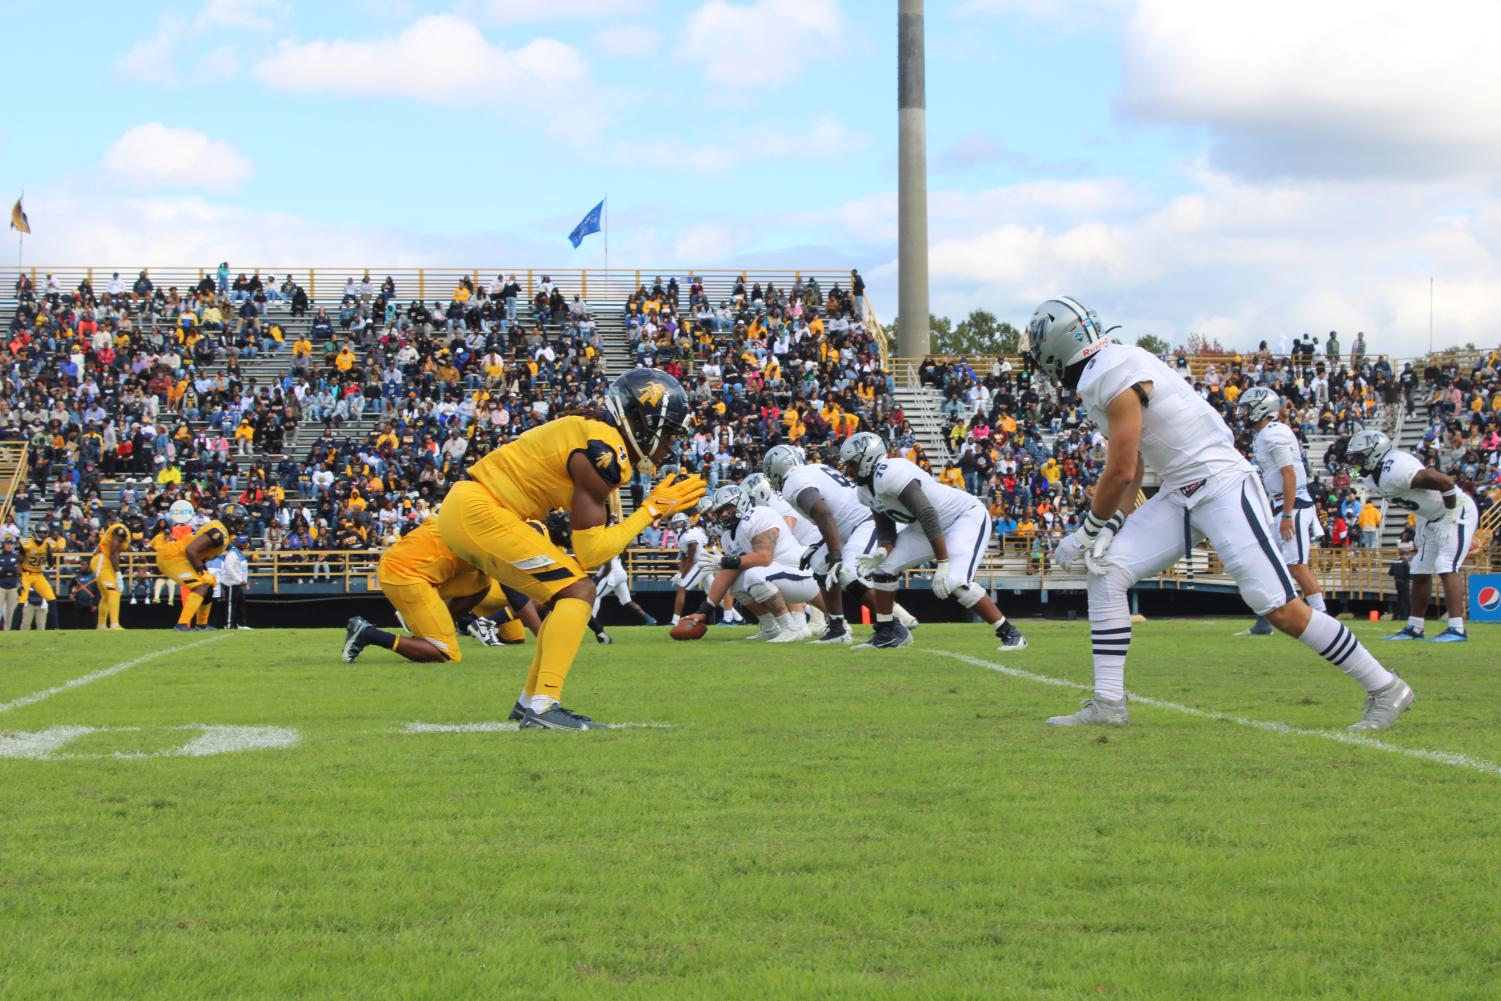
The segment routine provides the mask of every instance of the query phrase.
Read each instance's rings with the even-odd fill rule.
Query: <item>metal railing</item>
[[[29,446],[23,441],[0,443],[0,487],[5,491],[0,497],[0,525],[9,522],[16,495],[25,482],[29,467]]]

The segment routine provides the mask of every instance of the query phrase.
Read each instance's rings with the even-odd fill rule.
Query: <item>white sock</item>
[[[1408,626],[1415,631],[1421,633],[1424,631],[1424,619],[1420,616],[1414,616],[1408,618]]]
[[[529,707],[533,713],[541,714],[549,710],[557,704],[557,700],[549,696],[538,694],[529,697]]]
[[[524,689],[518,697],[517,702],[524,707],[529,707],[531,697]]]
[[[1453,616],[1448,618],[1447,624],[1449,628],[1461,633],[1465,632],[1465,624],[1462,616],[1457,617]]]
[[[680,620],[680,615],[674,614],[671,619],[670,625],[674,626],[678,624]]]
[[[876,612],[875,619],[876,623],[890,622],[894,619],[894,614]]]
[[[1091,620],[1091,633],[1095,679],[1094,686],[1095,695],[1113,701],[1125,699],[1124,670],[1132,634],[1130,617],[1111,617],[1107,619]]]
[[[804,626],[797,622],[793,613],[789,612],[776,617],[776,624],[781,631],[787,633],[799,632]]]
[[[1315,611],[1299,641],[1355,679],[1369,692],[1377,691],[1391,684],[1395,677],[1377,661],[1345,626],[1325,613]]]
[[[1305,600],[1309,607],[1318,612],[1326,612],[1327,608],[1322,591],[1311,595],[1306,596]]]

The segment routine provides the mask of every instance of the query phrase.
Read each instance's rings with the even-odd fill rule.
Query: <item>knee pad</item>
[[[872,586],[874,590],[888,592],[894,592],[898,590],[899,577],[897,575],[876,573],[872,577]]]
[[[775,587],[762,579],[747,583],[747,589],[752,599],[763,605],[769,604],[779,593]]]
[[[971,608],[987,595],[986,590],[972,582],[966,582],[951,592],[951,596],[964,608]]]

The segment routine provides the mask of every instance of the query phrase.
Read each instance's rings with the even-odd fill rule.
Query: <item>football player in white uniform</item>
[[[1412,688],[1377,662],[1345,626],[1299,599],[1272,537],[1272,512],[1259,476],[1234,446],[1232,433],[1219,414],[1171,369],[1142,348],[1113,343],[1100,326],[1098,316],[1071,298],[1056,298],[1039,305],[1028,326],[1029,358],[1047,378],[1079,394],[1090,418],[1108,439],[1106,462],[1082,526],[1060,543],[1054,557],[1063,567],[1086,563],[1095,678],[1094,695],[1075,713],[1048,719],[1050,726],[1126,725],[1129,721],[1123,675],[1132,632],[1126,593],[1137,581],[1172,566],[1198,540],[1208,537],[1250,608],[1358,681],[1367,692],[1363,716],[1351,730],[1386,730],[1413,701]],[[1147,465],[1161,476],[1162,487],[1138,509],[1133,506]]]
[[[1461,570],[1478,525],[1478,511],[1472,496],[1458,489],[1453,478],[1425,465],[1414,455],[1394,448],[1388,436],[1377,430],[1363,430],[1352,435],[1345,448],[1345,458],[1359,472],[1367,489],[1386,498],[1389,504],[1415,514],[1417,525],[1415,536],[1416,553],[1411,564],[1411,613],[1407,625],[1388,640],[1415,640],[1424,638],[1424,615],[1430,600],[1432,574],[1438,573],[1443,587],[1448,621],[1446,630],[1431,639],[1435,642],[1466,642],[1465,591]]]
[[[876,597],[876,631],[871,639],[855,648],[891,649],[911,643],[911,633],[894,618],[893,603],[902,570],[936,560],[932,580],[933,593],[940,599],[951,598],[993,626],[1004,650],[1024,650],[1027,641],[974,579],[991,535],[991,520],[984,504],[973,495],[938,483],[918,466],[903,458],[888,458],[885,441],[871,431],[850,435],[841,447],[840,458],[845,474],[856,482],[858,500],[873,512],[875,544],[869,552],[854,556],[857,570],[870,576]]]
[[[615,556],[592,574],[596,582],[596,593],[592,615],[593,620],[597,620],[603,600],[608,595],[613,595],[622,607],[636,615],[647,626],[656,626],[658,621],[635,602],[629,588],[629,577],[619,556]]]
[[[704,575],[698,566],[697,555],[700,549],[708,547],[708,537],[703,528],[692,523],[688,513],[678,512],[669,521],[669,525],[677,532],[678,560],[678,571],[673,580],[676,590],[671,624],[676,625],[680,620],[684,609],[688,590],[702,590],[704,586]]]
[[[765,473],[753,473],[745,478],[740,484],[753,504],[768,506],[782,516],[795,538],[806,552],[808,548],[816,546],[821,538],[818,528],[777,493]],[[816,605],[810,605],[805,609],[809,627],[817,636],[823,636],[829,624],[822,611]],[[800,569],[808,569],[808,565],[800,564]]]
[[[707,599],[696,614],[705,618],[728,591],[757,613],[761,629],[753,638],[780,643],[797,642],[811,637],[805,620],[790,610],[787,605],[812,602],[818,599],[818,586],[811,571],[799,569],[797,565],[802,549],[779,514],[770,507],[754,505],[739,485],[722,486],[713,494],[709,516],[721,530],[722,552],[711,549],[700,550],[699,565],[714,575],[707,586]]]
[[[1280,512],[1278,523],[1280,554],[1306,603],[1315,611],[1326,612],[1326,607],[1321,587],[1307,565],[1314,541],[1323,535],[1307,485],[1307,473],[1301,445],[1290,427],[1278,420],[1283,404],[1278,394],[1266,387],[1255,387],[1240,395],[1235,413],[1253,429],[1252,457],[1275,510]]]
[[[875,543],[873,513],[859,500],[856,484],[828,465],[806,463],[801,451],[790,445],[780,444],[767,451],[763,461],[769,485],[780,491],[780,499],[815,527],[816,534],[798,562],[802,569],[813,569],[820,584],[828,614],[828,625],[818,643],[848,643],[853,640],[844,615],[844,591],[848,590],[857,601],[865,601],[870,585],[859,577],[853,558],[873,551]],[[920,623],[898,604],[893,603],[894,617],[909,631]]]

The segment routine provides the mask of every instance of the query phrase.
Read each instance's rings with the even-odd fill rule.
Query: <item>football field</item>
[[[1347,736],[1362,707],[1359,687],[1291,639],[1231,637],[1250,620],[1200,619],[1139,625],[1126,680],[1135,698],[1130,729],[1050,730],[1042,719],[1077,707],[1091,676],[1085,623],[1022,622],[1032,649],[1003,655],[984,626],[924,625],[914,646],[888,653],[741,642],[750,630],[715,628],[699,643],[670,642],[664,628],[615,629],[612,647],[586,642],[565,693],[568,706],[628,729],[587,733],[519,731],[505,722],[533,648],[486,649],[466,639],[462,664],[423,667],[370,647],[354,667],[338,662],[342,631],[53,633],[0,635],[0,998],[961,998],[1494,998],[1501,995],[1501,630],[1477,624],[1469,644],[1371,643],[1415,687],[1418,702],[1387,735]],[[1388,624],[1350,623],[1368,643],[1390,631]]]

